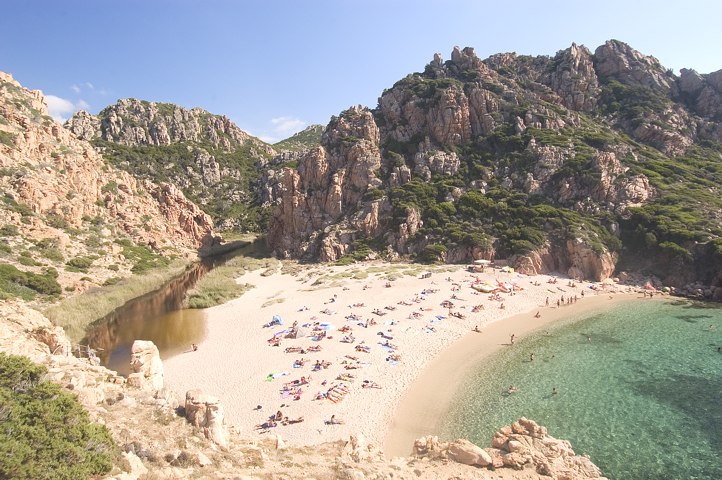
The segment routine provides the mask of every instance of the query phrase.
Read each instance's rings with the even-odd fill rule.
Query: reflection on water
[[[205,313],[201,310],[180,310],[186,291],[194,285],[214,265],[208,262],[202,262],[193,265],[182,275],[174,279],[158,290],[132,300],[90,326],[82,343],[88,345],[97,350],[102,364],[124,375],[129,373],[130,350],[133,342],[138,339],[153,341],[159,348],[163,359],[188,349],[192,343],[200,341],[203,337],[205,330]]]

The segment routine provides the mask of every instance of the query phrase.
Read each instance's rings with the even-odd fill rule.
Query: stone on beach
[[[162,389],[164,385],[164,371],[158,348],[152,341],[137,340],[132,344],[130,366],[131,372],[128,376],[128,384],[137,388],[150,389],[157,391]]]

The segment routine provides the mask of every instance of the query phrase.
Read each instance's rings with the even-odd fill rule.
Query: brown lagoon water
[[[189,350],[191,344],[202,340],[205,334],[205,313],[201,309],[181,309],[186,292],[212,267],[208,262],[199,262],[182,274],[159,289],[130,301],[87,328],[86,336],[81,343],[88,345],[95,350],[103,365],[124,375],[129,374],[129,367],[131,346],[135,340],[151,340],[159,349],[163,359]]]

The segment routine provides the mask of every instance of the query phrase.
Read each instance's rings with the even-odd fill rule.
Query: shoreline
[[[410,386],[398,405],[384,442],[384,452],[389,456],[406,456],[410,454],[415,439],[428,435],[438,435],[439,425],[467,376],[485,360],[492,357],[504,348],[511,348],[510,335],[514,333],[516,342],[546,327],[560,325],[571,318],[580,318],[598,311],[604,311],[613,306],[638,299],[638,292],[616,293],[610,297],[604,294],[586,298],[575,304],[561,307],[543,307],[538,311],[542,312],[541,318],[534,318],[532,310],[514,315],[489,324],[481,333],[470,332],[436,356]]]
[[[391,445],[405,440],[393,440],[403,426],[409,394],[420,378],[428,378],[427,371],[469,342],[474,346],[470,351],[481,351],[476,342],[492,341],[492,332],[499,328],[499,336],[487,349],[509,341],[509,333],[519,335],[552,322],[556,311],[569,316],[597,300],[605,305],[610,294],[639,291],[635,287],[595,282],[578,282],[574,287],[569,279],[553,275],[530,276],[488,268],[485,273],[469,273],[463,265],[426,266],[369,262],[347,266],[317,265],[306,268],[296,276],[259,270],[244,274],[236,282],[256,285],[242,296],[224,304],[205,310],[207,331],[197,350],[163,359],[167,387],[181,394],[196,387],[219,399],[224,410],[226,423],[243,436],[261,438],[264,434],[279,435],[289,444],[306,445],[334,441],[358,434],[379,445]],[[495,297],[471,289],[473,280],[517,286]],[[268,340],[296,323],[306,326],[304,334],[292,339],[282,338],[280,347],[269,346]],[[298,423],[256,429],[279,410],[290,419],[303,419]],[[582,291],[588,294],[580,302],[558,308],[544,306],[547,298],[553,306],[561,296],[581,295]],[[311,329],[322,324],[332,324],[321,339],[311,340]],[[321,346],[322,352],[285,353],[285,347],[304,348]],[[342,328],[352,328],[353,342],[343,342]],[[338,397],[324,395],[338,384],[344,393]],[[276,314],[283,319],[283,325],[268,325]],[[471,366],[475,357],[464,354],[464,365]],[[328,368],[312,368],[317,361],[329,362]],[[456,383],[466,368],[455,366]],[[343,424],[328,423],[331,416],[344,420]],[[504,330],[518,320],[514,333]],[[470,334],[476,324],[484,333]],[[542,312],[541,319],[532,317],[536,309]],[[297,369],[294,362],[304,359]],[[304,377],[306,384],[295,385]]]

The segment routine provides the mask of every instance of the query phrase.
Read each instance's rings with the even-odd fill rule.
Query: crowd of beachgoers
[[[280,273],[249,272],[237,281],[256,286],[238,299],[208,310],[207,335],[194,351],[165,360],[167,384],[179,391],[199,387],[222,400],[228,422],[242,433],[262,435],[271,432],[300,445],[333,440],[358,432],[381,444],[390,426],[400,399],[432,358],[464,335],[484,335],[487,327],[515,315],[525,315],[523,331],[499,331],[499,345],[511,345],[551,310],[561,310],[587,296],[623,291],[617,285],[576,281],[549,275],[525,276],[508,268],[445,266],[418,273],[389,276],[376,264],[369,275],[343,275],[343,271],[358,271],[359,266],[312,268],[297,276]]]

